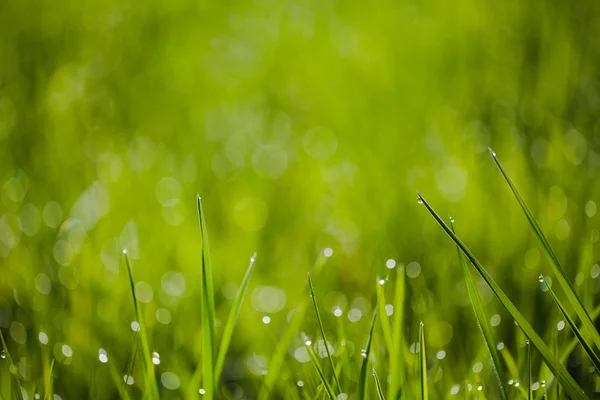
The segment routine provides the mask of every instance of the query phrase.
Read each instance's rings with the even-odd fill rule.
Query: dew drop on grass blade
[[[309,272],[308,274],[308,279],[310,294],[317,318],[318,323],[323,340],[326,352],[336,384],[338,391],[338,393],[342,393],[341,386],[336,373],[336,369],[330,352],[328,343],[326,337],[324,328],[318,308],[315,295],[313,284]]]
[[[552,248],[533,214],[530,210],[508,174],[499,161],[495,152],[489,147],[489,151],[494,161],[518,202],[540,242],[553,270],[555,276],[562,288],[568,300],[579,317],[588,334],[592,337],[597,349],[600,349],[600,335],[596,329],[593,322],[578,296]]]
[[[573,320],[567,313],[563,305],[557,297],[551,287],[550,282],[545,279],[543,275],[540,275],[539,280],[545,287],[550,294],[556,305],[559,309],[563,317],[567,322],[577,339],[584,349],[590,359],[594,365],[595,369],[600,373],[600,360],[597,356],[592,350],[591,345],[583,336],[576,324]]]
[[[457,254],[462,268],[469,297],[478,325],[482,334],[491,359],[496,378],[500,391],[500,395],[503,400],[507,400],[506,382],[504,370],[501,364],[500,359],[489,322],[489,319],[486,314],[484,305],[478,289],[463,255],[457,245]],[[450,218],[450,226],[453,233],[455,232],[452,218]]]
[[[485,269],[474,256],[471,252],[453,232],[420,194],[418,194],[420,202],[425,206],[428,211],[446,233],[450,237],[476,269],[497,298],[520,326],[524,333],[536,348],[548,366],[558,378],[566,391],[574,399],[587,399],[586,395],[564,367],[559,362],[557,358],[531,326]]]
[[[217,357],[214,375],[215,382],[219,382],[222,371],[235,326],[241,310],[241,308],[247,289],[254,267],[256,259],[256,252],[250,259],[250,262],[229,314],[225,327],[221,336],[221,341]]]
[[[214,375],[215,361],[215,344],[214,321],[215,317],[214,300],[214,295],[207,229],[200,196],[198,194],[197,199],[197,208],[199,221],[201,240],[201,301],[202,323],[202,377],[203,387],[205,391],[204,398],[211,400],[215,395],[214,391],[215,379]]]

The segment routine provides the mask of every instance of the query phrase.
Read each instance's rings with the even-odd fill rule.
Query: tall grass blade
[[[477,270],[494,294],[520,326],[524,333],[536,348],[550,369],[557,377],[569,395],[574,399],[585,399],[586,395],[564,367],[559,362],[557,358],[531,326],[485,269],[474,256],[471,252],[444,222],[425,200],[420,194],[418,194],[420,203],[424,204],[428,211],[446,233],[454,242]]]
[[[396,343],[393,347],[393,351],[390,355],[390,371],[391,379],[388,388],[388,397],[394,400],[398,398],[400,392],[400,388],[403,387],[405,373],[403,359],[402,349],[406,348],[405,338],[403,333],[404,321],[404,301],[405,295],[404,291],[405,277],[404,270],[397,267],[396,274],[394,301],[394,311],[393,318],[392,335]]]
[[[205,391],[204,397],[209,400],[213,399],[215,395],[215,336],[214,319],[215,321],[214,294],[208,240],[208,235],[200,196],[198,194],[197,199],[197,208],[199,221],[201,240],[201,301],[202,323],[202,375],[203,387]]]
[[[375,369],[373,369],[373,375],[375,382],[378,396],[379,400],[385,400],[385,398],[381,384],[379,378]]]
[[[489,151],[496,165],[505,179],[527,218],[536,235],[541,243],[545,253],[550,262],[554,274],[558,282],[562,288],[568,300],[579,317],[583,325],[595,344],[597,349],[600,349],[600,335],[596,329],[593,322],[578,296],[553,250],[538,223],[514,184],[509,176],[499,161],[494,151],[490,147]]]
[[[310,294],[317,318],[318,323],[322,336],[327,356],[329,360],[330,364],[334,377],[338,391],[338,393],[342,393],[342,391],[340,383],[336,373],[336,368],[335,368],[326,337],[324,328],[318,308],[315,295],[313,284],[309,272],[308,274],[308,279]]]
[[[254,267],[256,258],[256,252],[254,255],[250,258],[250,262],[242,282],[235,299],[226,323],[221,339],[215,368],[214,377],[215,382],[219,382],[222,371],[235,326],[241,310],[241,308]]]
[[[543,275],[540,275],[539,280],[544,284],[561,313],[575,335],[577,339],[582,346],[592,362],[597,371],[600,372],[600,360],[597,356],[593,351],[591,347],[591,343],[588,343],[571,317],[567,313],[564,307],[551,288],[550,282],[545,279]]]
[[[0,329],[0,338],[3,352],[8,363],[9,374],[11,377],[12,385],[11,383],[12,398],[23,399],[23,395],[21,389],[20,382],[17,373],[17,369],[9,352],[3,335]]]
[[[559,360],[562,364],[566,363],[568,358],[571,354],[575,348],[578,342],[578,338],[574,337],[564,348],[560,355]],[[591,315],[592,319],[595,320],[600,316],[600,306],[598,306],[592,311]]]
[[[501,364],[499,353],[495,344],[489,320],[486,314],[484,305],[478,289],[463,255],[457,245],[458,258],[461,264],[470,301],[474,311],[478,326],[482,334],[491,359],[497,382],[499,386],[501,399],[507,400],[508,396],[505,384],[506,382],[504,370]],[[453,233],[455,232],[452,217],[449,223]]]
[[[531,346],[529,341],[527,341],[527,354],[528,376],[528,400],[532,400],[533,398],[532,377]]]
[[[290,322],[275,346],[275,350],[269,364],[269,368],[258,396],[259,400],[269,399],[271,390],[275,387],[282,367],[289,348],[293,340],[301,325],[310,302],[310,298],[304,298],[297,306]],[[321,271],[326,263],[327,258],[322,252],[317,258],[312,270],[312,275],[317,276]]]
[[[133,277],[132,268],[129,256],[126,249],[123,252],[126,263],[132,298],[136,320],[139,325],[139,339],[142,350],[142,357],[141,357],[144,369],[145,391],[150,398],[158,399],[159,397],[155,374],[154,371],[154,365],[151,360],[151,354],[147,336],[146,328],[143,320],[143,316],[139,309],[139,305],[135,293],[135,282]]]
[[[421,322],[419,328],[419,346],[420,360],[419,364],[420,376],[420,391],[422,400],[428,400],[427,378],[426,355],[425,343],[424,332],[424,324],[425,323]]]
[[[320,378],[322,384],[328,396],[332,400],[336,400],[336,396],[332,388],[328,382],[322,369],[319,360],[312,347],[312,343],[310,341],[306,341],[305,345],[308,353],[313,364]]]
[[[53,396],[53,375],[55,363],[55,359],[52,359],[52,360],[49,367],[46,372],[45,370],[44,373],[44,379],[45,383],[44,388],[44,399],[51,399]]]
[[[361,368],[359,375],[358,388],[358,396],[359,400],[363,400],[367,399],[367,380],[369,359],[375,323],[376,322],[378,306],[379,306],[380,296],[378,296],[376,305],[374,309],[369,332],[365,348],[361,353],[363,357]],[[378,287],[380,282],[377,282]]]

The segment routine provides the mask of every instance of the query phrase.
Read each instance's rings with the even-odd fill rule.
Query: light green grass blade
[[[571,354],[575,348],[578,342],[579,342],[577,337],[575,337],[567,344],[569,345],[565,346],[558,360],[562,363],[560,364],[565,364],[568,358]],[[592,311],[592,315],[593,320],[596,320],[600,314],[600,306],[598,306]]]
[[[496,165],[502,174],[516,198],[541,244],[553,270],[556,279],[562,288],[568,300],[579,317],[583,325],[595,344],[597,349],[600,349],[600,335],[596,329],[593,322],[574,289],[564,270],[544,234],[538,223],[526,204],[513,182],[499,161],[494,151],[490,147],[489,151]]]
[[[218,383],[222,372],[227,353],[228,348],[230,344],[234,329],[241,310],[241,308],[254,267],[256,258],[256,252],[250,259],[250,262],[233,304],[222,335],[215,368],[214,377],[215,382]]]
[[[532,377],[531,346],[531,345],[529,341],[527,341],[527,355],[528,377],[528,400],[533,400]]]
[[[320,365],[319,360],[312,347],[312,342],[306,341],[305,345],[308,353],[313,364],[318,374],[322,384],[328,396],[332,400],[336,400],[336,396],[332,388],[328,382]]]
[[[43,371],[44,377],[44,399],[51,399],[53,396],[53,375],[55,364],[55,359],[52,359],[50,366]]]
[[[384,392],[383,391],[379,378],[375,369],[373,369],[373,375],[375,382],[378,396],[379,400],[385,400]]]
[[[507,400],[507,392],[505,375],[496,346],[485,308],[478,289],[463,255],[457,245],[458,257],[462,268],[469,297],[478,325],[482,334],[491,359],[495,375],[500,391],[500,395],[503,400]],[[450,226],[455,233],[452,218],[450,218]]]
[[[9,370],[9,375],[11,375],[11,380],[13,384],[11,385],[12,393],[13,391],[12,398],[23,399],[23,395],[20,389],[21,385],[20,386],[20,381],[17,374],[17,368],[14,364],[13,360],[8,350],[3,334],[0,329],[0,338],[2,346],[3,351],[8,362]]]
[[[135,295],[135,282],[133,277],[132,268],[129,256],[125,248],[123,252],[126,263],[132,298],[136,320],[139,325],[139,337],[142,350],[142,360],[144,369],[145,391],[150,398],[158,399],[159,397],[155,374],[154,371],[154,365],[151,360],[151,354],[147,336],[146,328],[143,320],[143,316],[140,311],[138,301]]]
[[[424,331],[424,324],[425,323],[421,322],[419,328],[419,348],[420,360],[419,364],[420,378],[420,391],[422,400],[428,400],[427,372],[426,361],[426,353]]]
[[[419,193],[419,202],[423,204],[441,227],[461,250],[467,258],[477,270],[494,294],[507,310],[539,352],[542,357],[548,366],[558,378],[569,395],[574,399],[587,399],[586,395],[564,367],[559,362],[557,358],[531,326],[485,269],[474,256],[471,252],[444,222]]]
[[[378,296],[376,305],[374,309],[369,331],[369,333],[364,351],[360,351],[363,358],[360,371],[358,385],[358,396],[359,400],[363,400],[367,399],[367,380],[369,359],[371,348],[371,346],[377,314],[378,306],[379,306],[380,296]],[[379,282],[377,282],[377,286],[379,287]],[[381,291],[377,292],[381,294]]]
[[[336,373],[336,369],[331,355],[326,337],[324,328],[318,308],[315,295],[313,284],[309,272],[308,275],[308,279],[310,294],[317,318],[318,323],[322,336],[327,356],[329,360],[332,371],[338,390],[338,394],[342,392],[341,386],[338,378]]]
[[[388,388],[388,398],[396,400],[402,386],[403,388],[405,374],[402,349],[406,348],[406,341],[403,332],[404,320],[405,275],[403,270],[396,266],[396,276],[394,300],[394,311],[393,318],[392,335],[396,343],[393,347],[393,353],[390,354],[390,371],[391,379]]]
[[[269,363],[269,368],[258,396],[258,400],[265,400],[269,398],[271,390],[275,387],[288,350],[292,342],[302,323],[311,298],[303,298],[303,300],[298,304],[290,322],[277,342],[274,352]],[[326,263],[327,257],[320,253],[313,267],[312,275],[317,276],[321,271]]]
[[[540,275],[539,280],[544,283],[556,305],[559,309],[564,318],[567,322],[579,342],[582,346],[594,365],[597,371],[600,372],[600,360],[597,356],[593,351],[591,347],[591,343],[588,343],[573,320],[567,313],[564,307],[551,288],[550,282],[545,279],[543,275]]]
[[[202,377],[203,387],[205,391],[204,398],[211,400],[215,395],[215,333],[214,322],[215,318],[214,297],[214,293],[210,260],[208,237],[204,215],[199,194],[197,197],[197,207],[202,245],[201,248],[201,301],[202,323]]]

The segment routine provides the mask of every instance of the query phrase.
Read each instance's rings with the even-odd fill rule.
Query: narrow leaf
[[[558,282],[562,288],[568,300],[571,304],[581,321],[586,330],[592,338],[597,348],[600,349],[600,335],[596,329],[593,322],[574,289],[560,262],[535,218],[509,176],[499,161],[494,151],[490,147],[489,151],[496,165],[505,179],[527,218],[531,226],[542,245],[545,253],[550,262],[554,274]]]
[[[447,234],[461,250],[467,258],[477,270],[494,294],[520,326],[525,334],[536,348],[548,366],[558,378],[569,395],[574,399],[586,399],[586,395],[571,376],[565,368],[552,353],[542,339],[531,326],[485,269],[474,256],[471,252],[444,222],[419,193],[419,202],[423,203],[429,212]]]
[[[359,400],[363,400],[367,399],[367,379],[369,359],[371,349],[371,345],[372,341],[377,314],[378,307],[380,299],[380,296],[378,296],[376,305],[374,309],[366,344],[365,349],[360,353],[363,357],[361,368],[359,376],[358,389],[358,394]],[[379,283],[377,282],[377,283],[379,287]]]
[[[219,382],[222,371],[235,326],[241,310],[241,308],[254,267],[256,258],[256,252],[250,259],[250,262],[235,299],[229,315],[222,335],[215,368],[214,377],[215,382]]]
[[[422,400],[428,400],[427,379],[426,356],[425,342],[424,333],[424,323],[421,321],[419,329],[419,346],[420,360],[419,364],[420,374],[420,391]]]
[[[528,375],[528,400],[532,400],[533,399],[532,378],[532,373],[531,350],[531,346],[529,341],[527,341],[527,353]]]
[[[379,400],[385,400],[385,397],[382,388],[379,378],[375,369],[373,369],[373,375],[375,382],[378,396]]]
[[[331,400],[336,400],[336,396],[333,390],[329,384],[320,365],[319,360],[312,347],[312,343],[308,340],[306,343],[306,348],[312,362],[321,380],[321,382],[326,391],[327,394]]]
[[[390,371],[391,379],[388,388],[388,397],[391,399],[397,399],[399,395],[401,386],[403,388],[405,373],[403,359],[402,349],[406,348],[406,342],[403,331],[404,323],[404,298],[405,293],[404,289],[405,279],[404,269],[396,266],[396,275],[394,301],[394,308],[392,332],[392,336],[396,342],[392,349],[393,351],[390,355]]]
[[[11,380],[14,384],[10,386],[13,392],[12,397],[19,399],[23,399],[22,393],[20,389],[21,388],[19,379],[17,373],[17,367],[14,365],[13,360],[8,350],[3,334],[0,329],[0,338],[2,346],[3,352],[8,362],[9,369],[9,373],[11,376]]]

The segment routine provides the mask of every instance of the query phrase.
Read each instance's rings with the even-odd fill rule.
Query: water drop
[[[159,365],[160,363],[160,354],[157,352],[153,352],[152,355],[152,363],[155,365]]]
[[[515,387],[518,387],[520,385],[519,381],[515,381],[514,384]]]
[[[418,205],[419,204],[423,204],[423,200],[419,197],[417,200]]]
[[[384,285],[385,283],[385,279],[380,278],[378,281],[378,282],[380,285]]]
[[[361,355],[364,359],[367,355],[367,353],[366,349],[362,349],[361,351]]]
[[[304,382],[302,380],[298,380],[300,381],[297,381],[297,385],[298,387],[302,387],[304,386]]]
[[[312,344],[311,340],[306,340],[305,343],[306,346],[311,346]]]
[[[123,378],[125,383],[128,385],[132,385],[134,384],[134,380],[133,376],[125,374]]]
[[[546,387],[546,381],[544,380],[543,379],[540,383],[542,387]]]
[[[339,317],[341,316],[343,312],[341,308],[339,306],[335,306],[333,310],[333,312],[334,316]]]
[[[396,261],[393,259],[388,259],[386,262],[386,266],[388,269],[392,269],[395,268],[396,264]]]
[[[206,393],[205,389],[201,388],[199,390],[199,394],[204,395]]]
[[[543,283],[544,281],[544,276],[540,274],[538,279],[540,283]]]
[[[512,379],[508,381],[508,385],[513,385],[514,381]]]
[[[137,321],[133,321],[132,323],[131,321],[131,328],[132,330],[138,332],[136,331],[140,331],[140,326],[138,322]]]
[[[123,254],[127,254],[128,253],[127,249],[123,249],[122,252]]]
[[[480,391],[482,391],[483,387],[481,386],[482,385],[478,386],[477,390]]]
[[[451,216],[450,215],[449,219],[451,223],[454,223],[455,221],[455,219]]]
[[[0,354],[0,358],[4,359],[6,358],[6,354],[4,350],[2,350],[2,352]]]
[[[108,361],[107,353],[106,350],[102,349],[99,349],[99,361],[102,363],[107,363]]]
[[[491,147],[488,147],[488,149],[490,153],[493,157],[496,157],[496,152],[491,149]]]
[[[324,249],[324,255],[327,257],[331,257],[333,255],[333,251],[330,247]]]
[[[271,322],[271,318],[268,316],[263,316],[262,321],[265,324],[269,324]]]
[[[557,330],[563,330],[565,326],[565,322],[561,320],[557,324]]]

